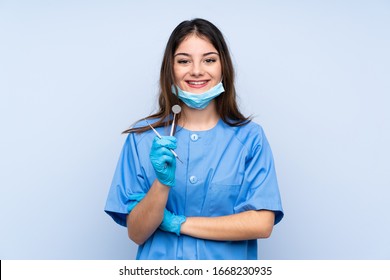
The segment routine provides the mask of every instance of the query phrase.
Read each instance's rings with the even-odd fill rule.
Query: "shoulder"
[[[253,121],[251,121],[246,124],[237,128],[239,128],[239,133],[243,135],[247,135],[251,137],[253,137],[262,136],[264,133],[263,127],[259,124]]]
[[[251,139],[255,141],[260,141],[264,136],[264,131],[263,127],[259,124],[253,121],[251,121],[246,124],[241,126],[237,126],[237,127],[230,126],[231,129],[235,131],[235,133],[236,137],[243,140],[247,140]]]
[[[263,127],[259,124],[253,121],[251,121],[244,125],[235,127],[224,124],[226,128],[234,132],[234,137],[244,146],[250,151],[255,149],[260,146],[262,146],[263,141],[265,140],[265,136]]]
[[[160,119],[156,118],[152,118],[154,119],[147,119],[149,120],[143,119],[141,119],[135,122],[132,126],[132,128],[137,128],[149,126],[149,124],[152,125],[158,121]]]
[[[127,142],[137,145],[141,142],[146,138],[150,138],[150,137],[154,138],[155,135],[152,130],[151,129],[143,132],[135,132],[135,131],[128,133],[127,138]],[[150,125],[148,124],[153,125],[154,123],[158,121],[158,119],[150,119],[146,121],[145,119],[141,119],[133,124],[130,128],[136,128],[147,127]]]

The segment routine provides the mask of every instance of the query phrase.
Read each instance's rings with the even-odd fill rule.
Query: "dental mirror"
[[[175,122],[176,114],[180,113],[181,111],[181,106],[177,105],[173,105],[172,108],[172,112],[174,113],[173,120],[171,128],[170,136],[173,136],[174,126],[175,128]]]

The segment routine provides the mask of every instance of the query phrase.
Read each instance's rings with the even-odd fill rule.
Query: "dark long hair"
[[[216,109],[221,119],[230,126],[238,126],[246,124],[250,121],[250,117],[243,116],[238,107],[236,99],[236,92],[234,84],[235,76],[233,65],[227,45],[221,32],[213,23],[203,19],[197,18],[195,19],[181,22],[173,31],[167,43],[164,54],[160,72],[160,83],[159,106],[157,113],[150,115],[145,119],[158,119],[153,125],[155,127],[167,126],[171,124],[170,115],[172,106],[176,104],[182,105],[183,103],[176,94],[172,94],[171,87],[175,84],[173,68],[174,54],[181,43],[190,35],[195,35],[199,37],[207,39],[212,44],[219,54],[221,61],[222,75],[223,79],[222,81],[225,91],[224,93],[216,97]],[[140,133],[149,130],[149,126],[126,129],[123,133],[137,132]],[[177,120],[181,117],[178,113]]]

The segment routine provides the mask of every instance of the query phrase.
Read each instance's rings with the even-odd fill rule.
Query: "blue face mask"
[[[178,96],[188,107],[196,109],[201,110],[207,107],[211,100],[218,96],[225,91],[221,81],[217,85],[205,92],[200,94],[196,94],[184,91],[177,86],[173,85],[172,86],[172,93],[176,94],[175,88],[176,89],[177,87],[178,95]]]

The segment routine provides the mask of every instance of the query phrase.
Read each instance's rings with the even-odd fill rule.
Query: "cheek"
[[[223,78],[222,77],[222,67],[219,63],[218,67],[215,68],[214,73],[213,73],[215,77]]]
[[[184,74],[183,73],[182,69],[181,69],[178,67],[174,67],[173,70],[174,77],[176,82],[181,80],[182,79]]]
[[[218,80],[222,79],[222,71],[215,71],[214,75],[213,76]]]

